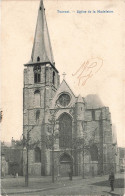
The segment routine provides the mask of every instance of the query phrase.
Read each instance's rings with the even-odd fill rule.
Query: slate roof
[[[35,34],[33,47],[31,56],[31,60],[27,63],[29,64],[38,63],[37,57],[38,58],[39,56],[39,63],[47,63],[49,62],[54,66],[55,63],[54,62],[53,54],[50,39],[47,24],[46,20],[45,11],[43,3],[43,1],[41,0],[38,12],[37,22]]]
[[[97,94],[90,94],[85,97],[86,108],[89,109],[94,109],[104,107],[104,105]]]

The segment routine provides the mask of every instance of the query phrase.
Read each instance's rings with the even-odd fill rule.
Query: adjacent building
[[[6,145],[3,141],[1,144],[1,174],[4,178],[7,175],[11,175],[15,176],[16,174],[22,176],[23,174],[23,147],[22,145],[20,146],[17,145],[15,140],[12,137],[11,144],[10,146]]]

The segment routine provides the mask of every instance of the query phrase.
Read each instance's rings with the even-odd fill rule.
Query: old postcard
[[[124,195],[125,149],[125,136],[124,132],[125,122],[124,84],[125,78],[124,57],[125,59],[124,31],[125,13],[124,15],[125,0],[78,0],[1,0],[1,96],[0,121],[2,130],[1,137],[1,195],[113,195]]]

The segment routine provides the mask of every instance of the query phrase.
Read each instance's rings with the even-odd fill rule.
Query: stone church
[[[41,0],[39,8],[36,28],[32,52],[30,61],[25,64],[24,75],[23,102],[23,133],[26,139],[29,133],[28,143],[33,147],[29,149],[28,163],[29,165],[29,174],[34,175],[51,175],[53,170],[55,175],[68,176],[69,169],[72,169],[73,175],[81,175],[92,176],[107,174],[111,169],[115,169],[115,156],[112,145],[112,132],[111,115],[108,107],[104,106],[97,95],[89,95],[83,98],[81,95],[75,96],[65,79],[60,83],[60,79],[59,72],[55,65],[48,29],[45,15],[45,11],[42,0]],[[24,149],[24,157],[23,159],[24,171],[26,166],[26,152]]]

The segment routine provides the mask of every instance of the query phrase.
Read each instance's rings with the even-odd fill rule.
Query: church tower
[[[110,167],[115,169],[114,156],[112,149],[112,134],[111,121],[109,109],[102,104],[96,95],[89,95],[85,97],[75,95],[65,80],[65,78],[60,85],[60,80],[58,71],[55,66],[49,34],[45,15],[45,11],[42,0],[41,0],[39,8],[36,28],[32,52],[30,61],[25,65],[24,74],[23,103],[23,134],[29,146],[28,153],[24,150],[23,156],[24,176],[25,174],[27,161],[28,159],[28,172],[32,175],[54,175],[68,176],[69,170],[73,175],[94,176],[101,174],[108,174]]]
[[[46,130],[46,124],[48,119],[49,113],[50,102],[54,95],[59,85],[60,81],[58,71],[55,66],[51,44],[48,29],[45,15],[45,11],[43,1],[41,0],[39,8],[36,28],[33,46],[31,57],[30,61],[26,65],[25,63],[24,76],[23,101],[23,133],[27,138],[27,133],[29,132],[30,142],[34,144],[37,143],[37,146],[29,151],[29,173],[39,175],[46,175],[45,165],[46,157],[46,153],[43,146],[41,146],[41,140]]]

